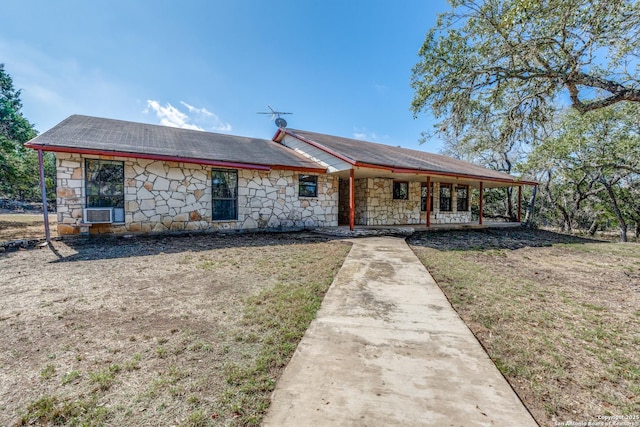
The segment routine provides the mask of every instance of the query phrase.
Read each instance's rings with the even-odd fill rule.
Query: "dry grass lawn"
[[[456,231],[415,235],[409,240],[413,248],[463,319],[471,329],[541,426],[570,425],[571,421],[579,423],[602,422],[601,416],[615,416],[628,417],[617,421],[640,425],[640,245],[632,243],[623,244],[585,240],[543,231],[506,229],[485,231]]]
[[[0,425],[51,425],[96,426],[100,425],[173,426],[243,425],[258,424],[268,405],[271,391],[349,250],[350,245],[307,234],[211,235],[53,242],[53,248],[13,251],[0,254],[0,372]]]
[[[0,242],[4,242],[13,240],[37,238],[44,238],[43,214],[26,214],[0,213]],[[57,215],[55,214],[49,214],[50,230],[52,236],[56,236]]]
[[[348,245],[303,233],[270,235],[197,236],[54,242],[53,248],[0,253],[0,371],[0,426],[21,424],[197,426],[258,424],[268,405],[270,393],[348,251]],[[630,425],[640,425],[640,246],[581,239],[545,231],[508,229],[500,230],[415,233],[409,243],[542,427],[604,421],[601,417],[626,417]],[[43,237],[41,218],[0,217],[0,240]]]

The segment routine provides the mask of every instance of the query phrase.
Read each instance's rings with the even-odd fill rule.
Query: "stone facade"
[[[372,226],[383,225],[393,225],[422,224],[426,223],[426,212],[421,211],[421,182],[409,182],[409,192],[408,199],[404,200],[393,199],[393,179],[379,178],[364,178],[355,180],[355,224]],[[452,195],[452,211],[440,211],[439,200],[439,183],[435,182],[433,204],[431,211],[431,224],[460,223],[471,222],[471,210],[460,212],[456,211],[457,202],[455,190]],[[340,188],[341,193],[340,202],[340,223],[345,224],[348,219],[341,213],[348,212],[348,181],[342,181]]]
[[[230,221],[212,221],[211,167],[184,163],[102,156],[89,156],[98,159],[124,161],[124,223],[92,224],[90,233],[123,233],[127,232],[152,233],[169,231],[278,229],[333,226],[337,226],[338,208],[338,179],[328,175],[318,175],[318,198],[298,198],[297,172],[284,170],[259,171],[242,169],[238,171],[238,219]],[[83,218],[86,196],[85,191],[84,156],[57,152],[57,184],[58,234],[77,234]]]
[[[472,221],[472,217],[469,202],[469,208],[465,211],[457,211],[457,192],[452,190],[452,197],[451,201],[452,209],[451,211],[440,211],[440,204],[439,196],[440,192],[440,183],[434,181],[433,186],[433,191],[434,195],[433,200],[433,205],[431,215],[431,224],[445,224],[464,223],[468,223]],[[425,213],[423,212],[421,217],[425,218]],[[455,186],[452,187],[455,191]]]

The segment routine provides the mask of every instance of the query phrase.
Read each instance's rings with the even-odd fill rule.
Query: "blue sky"
[[[70,115],[79,114],[150,123],[196,128],[208,131],[270,139],[277,128],[267,115],[255,114],[267,110],[267,105],[294,114],[285,116],[288,127],[434,152],[443,148],[437,139],[419,145],[420,132],[432,130],[434,120],[424,113],[414,120],[410,107],[413,94],[410,84],[411,71],[427,30],[434,25],[436,15],[449,7],[444,0],[325,0],[321,1],[247,0],[173,0],[2,0],[2,25],[0,29],[0,60],[18,88],[22,90],[23,114],[42,133]]]

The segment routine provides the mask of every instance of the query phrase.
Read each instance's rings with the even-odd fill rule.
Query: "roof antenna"
[[[288,125],[287,124],[286,120],[280,117],[281,115],[288,114],[292,114],[294,113],[287,112],[283,112],[277,111],[269,105],[266,106],[269,108],[270,112],[259,112],[256,114],[268,114],[272,115],[270,120],[274,120],[275,117],[275,124],[280,128],[284,128]]]

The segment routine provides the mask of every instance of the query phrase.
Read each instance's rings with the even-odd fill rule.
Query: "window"
[[[426,183],[422,183],[421,188],[421,211],[426,211],[427,205],[426,206],[427,198],[427,185]],[[432,213],[434,209],[433,200],[433,183],[431,183],[430,192],[429,190],[430,202],[430,210]]]
[[[469,203],[469,199],[468,194],[469,196],[468,186],[456,186],[457,198],[457,211],[468,211]]]
[[[86,199],[86,207],[90,208],[99,207],[105,207],[124,208],[124,162],[93,159],[85,159]]]
[[[440,211],[452,211],[452,188],[451,184],[440,184]]]
[[[317,197],[317,176],[313,175],[299,175],[299,197]]]
[[[212,172],[212,220],[216,221],[233,220],[237,220],[237,191],[238,179],[236,170],[214,170]]]
[[[394,182],[393,185],[393,199],[406,200],[408,200],[409,190],[408,186],[408,182]]]

